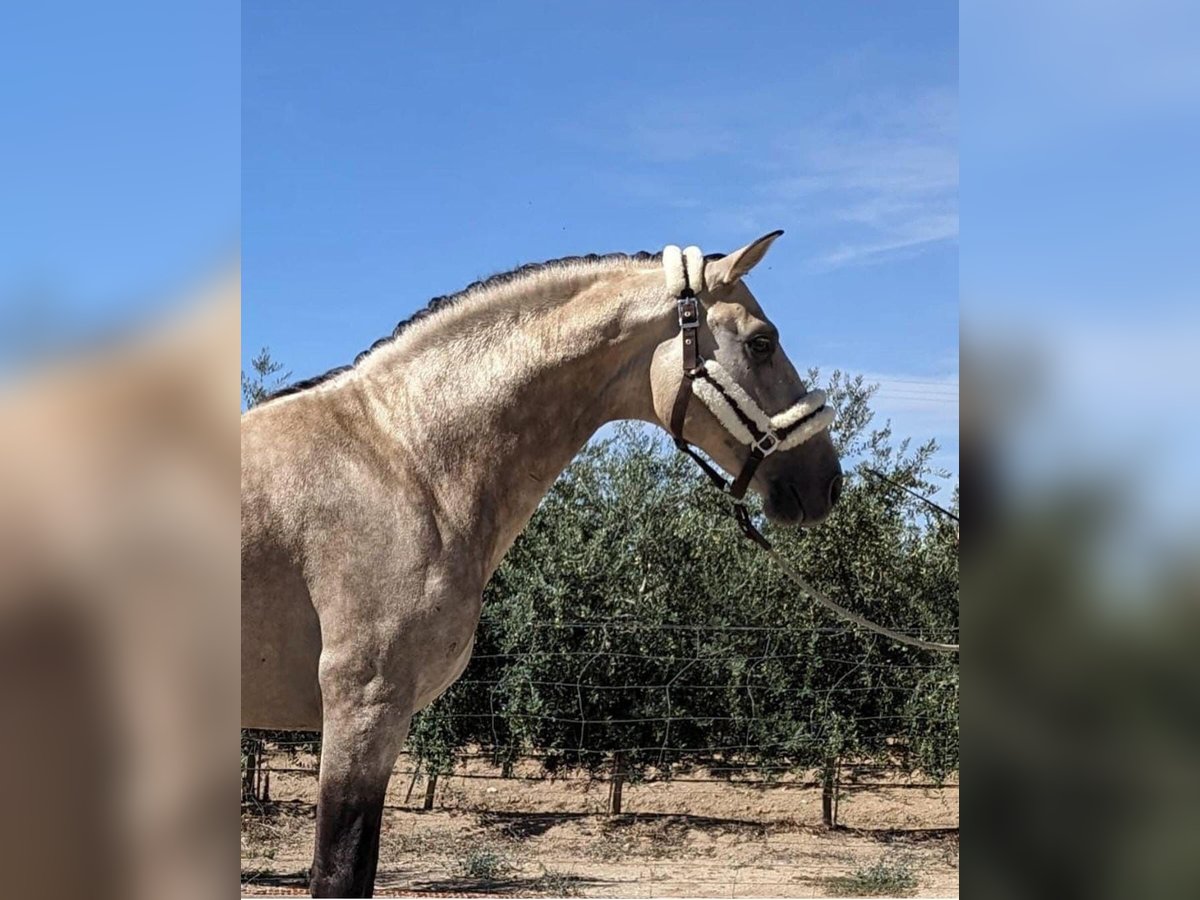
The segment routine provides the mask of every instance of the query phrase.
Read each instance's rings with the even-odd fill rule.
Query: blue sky
[[[964,358],[995,379],[995,411],[987,416],[999,439],[996,454],[1010,480],[1004,493],[1032,507],[1058,495],[1064,486],[1120,497],[1104,559],[1124,564],[1137,555],[1155,570],[1169,550],[1185,545],[1184,559],[1194,560],[1200,517],[1196,498],[1200,422],[1191,414],[1200,377],[1200,255],[1196,251],[1200,212],[1200,69],[1196,55],[1200,7],[1180,0],[1042,3],[990,1],[965,5],[961,25],[961,71],[964,241],[961,270]]]
[[[878,407],[906,434],[940,437],[952,469],[957,443],[958,243],[958,40],[960,23],[964,236],[961,260],[963,315],[977,347],[1004,342],[1020,351],[1002,365],[1003,379],[1059,376],[1063,395],[1028,432],[1068,439],[1066,449],[1031,440],[1026,458],[1044,464],[1050,482],[1115,453],[1117,470],[1192,519],[1195,417],[1179,416],[1198,377],[1195,228],[1200,201],[1196,5],[1166,0],[1097,4],[985,0],[967,5],[959,24],[953,4],[557,4],[505,3],[502,16],[475,2],[469,15],[409,5],[277,3],[225,0],[124,0],[101,8],[69,0],[7,5],[0,19],[0,259],[0,355],[37,353],[28,331],[10,326],[31,311],[68,338],[157,302],[244,241],[246,354],[268,343],[299,377],[346,361],[428,298],[517,263],[569,253],[659,248],[667,240],[728,249],[776,226],[789,231],[752,281],[800,364],[836,365],[883,379]],[[1054,383],[1007,393],[1023,409]]]
[[[80,336],[161,304],[237,250],[240,197],[240,77],[239,4],[230,0],[181,0],[167,4],[140,0],[101,4],[50,0],[32,4],[6,4],[0,19],[0,167],[0,339],[0,356],[36,354],[38,337],[25,326],[41,323],[50,341]]]
[[[665,3],[438,4],[256,2],[243,15],[243,115],[244,357],[265,345],[299,377],[344,363],[433,295],[453,292],[478,277],[536,260],[578,253],[656,249],[669,241],[727,251],[777,227],[787,232],[751,280],[795,362],[868,373],[884,382],[879,405],[903,433],[942,441],[942,463],[957,471],[957,15],[954,3],[912,5]]]

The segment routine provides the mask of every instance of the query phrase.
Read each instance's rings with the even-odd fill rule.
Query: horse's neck
[[[649,367],[654,348],[665,337],[670,307],[656,293],[657,280],[642,273],[626,273],[573,288],[562,296],[536,299],[534,315],[497,315],[476,331],[471,326],[435,341],[388,373],[396,382],[375,394],[402,398],[398,427],[410,462],[418,466],[444,526],[486,553],[485,574],[491,573],[557,477],[601,425],[617,419],[652,419]],[[522,310],[520,298],[510,308]]]

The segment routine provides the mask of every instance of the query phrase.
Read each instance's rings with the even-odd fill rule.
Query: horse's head
[[[696,331],[700,359],[718,363],[708,367],[719,379],[696,380],[695,390],[708,392],[705,402],[689,402],[683,430],[683,439],[700,447],[734,476],[741,471],[750,450],[741,412],[723,406],[711,392],[729,396],[741,391],[778,424],[792,427],[792,439],[766,454],[749,484],[764,498],[764,510],[771,520],[784,524],[814,525],[827,517],[841,490],[842,475],[838,457],[827,430],[830,412],[813,413],[820,401],[810,410],[802,402],[810,393],[781,346],[778,332],[742,279],[761,260],[779,232],[771,233],[724,257],[705,262],[702,279],[690,276],[700,302],[699,327]],[[652,368],[654,407],[661,423],[669,425],[684,376],[682,339],[677,333],[657,347]]]

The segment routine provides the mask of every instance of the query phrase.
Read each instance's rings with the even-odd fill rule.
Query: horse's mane
[[[356,356],[353,363],[333,368],[322,374],[304,379],[285,386],[267,395],[262,402],[266,402],[305,391],[324,383],[356,366],[377,349],[392,342],[411,326],[459,304],[467,298],[481,295],[499,287],[528,279],[532,276],[556,270],[585,267],[599,267],[618,262],[648,263],[661,260],[661,252],[652,253],[641,251],[633,254],[619,253],[565,257],[538,263],[532,263],[476,281],[454,294],[434,297],[427,305],[396,325],[390,334],[382,337]]]

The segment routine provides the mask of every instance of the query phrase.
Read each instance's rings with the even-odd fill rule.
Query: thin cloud
[[[879,242],[859,244],[843,244],[827,253],[812,259],[810,263],[820,268],[831,269],[852,264],[866,265],[880,263],[900,258],[909,258],[918,254],[934,244],[955,239],[958,233],[957,214],[941,217],[935,217],[927,222],[915,221],[906,224],[904,230],[912,233]]]
[[[837,245],[814,256],[809,264],[821,269],[874,264],[918,254],[958,236],[957,104],[952,91],[930,91],[908,99],[882,98],[863,100],[834,119],[783,146],[795,174],[775,180],[766,189],[776,201],[805,211],[805,221],[814,234],[838,234]]]
[[[817,270],[877,264],[913,257],[958,239],[957,95],[952,88],[859,96],[825,112],[808,113],[802,124],[781,115],[776,98],[752,96],[717,105],[733,111],[718,121],[702,111],[679,109],[675,103],[649,102],[628,113],[621,141],[608,147],[627,161],[639,184],[626,194],[636,200],[692,209],[717,237],[776,227],[799,230],[815,251],[807,264]]]

